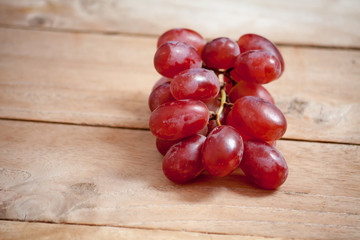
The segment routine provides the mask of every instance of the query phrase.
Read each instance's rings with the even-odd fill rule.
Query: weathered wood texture
[[[62,1],[58,0],[0,0],[0,215],[0,239],[220,239],[360,239],[360,93],[360,1],[352,0],[287,1],[245,0],[206,1],[146,0],[97,1],[87,0]],[[288,120],[288,129],[284,140],[278,141],[277,147],[283,154],[289,165],[289,178],[278,191],[264,191],[247,182],[240,170],[225,178],[214,178],[205,173],[192,183],[185,185],[176,185],[167,180],[161,169],[161,157],[154,145],[155,139],[148,130],[149,111],[146,103],[151,87],[159,77],[152,65],[157,36],[172,27],[187,27],[197,30],[207,39],[224,36],[235,39],[246,32],[256,32],[280,44],[286,63],[286,71],[281,79],[266,85]]]
[[[114,32],[158,35],[167,30],[174,27],[188,27],[200,31],[205,37],[212,38],[222,36],[237,38],[242,34],[249,32],[254,32],[266,36],[276,42],[290,44],[349,47],[360,48],[360,2],[356,0],[322,0],[290,1],[284,0],[280,1],[252,0],[241,1],[231,0],[213,1],[203,0],[198,1],[184,0],[180,1],[174,0],[156,0],[152,1],[144,0],[101,1],[79,0],[70,1],[54,0],[37,0],[33,1],[21,0],[0,0],[0,24],[14,26],[48,29],[84,31]]]
[[[125,228],[118,227],[96,226],[73,225],[67,224],[56,224],[27,222],[5,221],[0,221],[0,239],[3,240],[58,240],[71,239],[122,240],[177,240],[181,239],[202,240],[279,240],[283,238],[267,238],[251,236],[235,235],[222,235],[206,233],[201,233],[178,231],[155,230],[147,229]]]
[[[152,60],[155,50],[155,38],[98,35],[71,33],[59,33],[4,29],[0,29],[0,117],[4,118],[97,125],[137,128],[148,128],[149,111],[147,105],[147,99],[153,84],[159,77],[152,65]],[[282,49],[287,65],[286,70],[282,78],[266,86],[273,95],[278,105],[288,118],[288,128],[285,138],[337,142],[360,143],[360,65],[360,52],[352,50],[336,50],[292,47],[283,47]]]
[[[187,185],[176,185],[170,182],[163,176],[161,168],[161,157],[153,146],[154,138],[149,131],[65,125],[61,124],[37,123],[1,120],[0,125],[0,204],[0,218],[25,221],[43,221],[101,225],[190,231],[226,234],[254,235],[262,237],[277,237],[319,239],[355,239],[360,237],[360,190],[358,186],[360,166],[360,146],[350,145],[300,142],[292,141],[278,141],[278,148],[287,160],[290,168],[290,174],[286,183],[277,191],[268,191],[259,189],[248,183],[239,171],[229,177],[217,178],[205,174],[196,181]]]

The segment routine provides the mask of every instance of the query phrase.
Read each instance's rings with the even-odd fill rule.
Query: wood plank
[[[157,230],[145,229],[124,228],[118,227],[96,226],[73,225],[65,224],[54,224],[44,223],[26,222],[4,221],[0,221],[0,240],[21,240],[25,239],[32,240],[46,240],[50,239],[54,240],[73,239],[95,239],[118,240],[141,240],[145,239],[150,240],[174,240],[178,239],[209,240],[253,240],[255,239],[264,240],[269,238],[257,237],[253,236],[229,235],[221,235],[217,234],[201,233],[178,231]],[[271,239],[275,240],[281,238],[270,238]]]
[[[316,143],[292,141],[279,141],[278,148],[287,160],[290,170],[288,181],[277,191],[269,191],[258,189],[246,181],[240,170],[225,178],[217,178],[204,174],[198,180],[186,185],[177,185],[170,182],[163,176],[161,168],[161,155],[157,153],[154,144],[154,138],[149,131],[24,122],[1,120],[0,125],[0,218],[5,220],[38,221],[145,228],[207,232],[219,234],[236,234],[248,236],[318,239],[358,239],[360,235],[360,189],[358,185],[360,166],[360,146],[352,145]]]
[[[7,118],[108,126],[138,128],[148,128],[148,118],[150,113],[147,106],[147,99],[153,84],[159,77],[152,65],[152,60],[155,50],[155,38],[119,36],[107,36],[87,34],[57,33],[4,29],[0,29],[0,118]],[[282,78],[266,86],[273,95],[278,105],[288,119],[288,128],[285,138],[352,143],[360,143],[360,80],[360,51],[336,50],[289,47],[282,47],[282,51],[286,61],[286,70]]]
[[[206,37],[211,38],[226,36],[237,38],[244,33],[253,32],[263,35],[278,43],[308,45],[351,47],[360,47],[360,11],[360,3],[356,0],[321,0],[316,2],[309,0],[299,2],[282,0],[269,2],[265,0],[251,1],[253,0],[239,1],[234,0],[210,1],[205,0],[197,1],[186,0],[180,1],[156,0],[151,2],[146,0],[98,1],[74,0],[76,1],[44,0],[29,1],[25,0],[0,0],[0,23],[5,25],[57,30],[114,32],[158,35],[167,30],[174,27],[187,27],[197,30]]]

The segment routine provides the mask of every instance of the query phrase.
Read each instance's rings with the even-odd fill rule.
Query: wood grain
[[[143,0],[101,1],[79,0],[70,1],[54,0],[37,0],[33,1],[21,0],[0,0],[0,23],[3,25],[66,31],[114,32],[159,35],[172,27],[187,27],[197,30],[207,38],[213,38],[221,36],[228,36],[232,38],[237,38],[244,33],[253,32],[263,35],[278,43],[308,45],[352,47],[360,48],[360,10],[360,3],[356,0],[320,0],[316,2],[309,0],[299,2],[282,0],[269,2],[265,0],[254,1],[250,0],[242,1],[231,0],[215,1],[202,0],[198,1],[185,0],[181,1],[171,0],[159,0],[151,1]]]
[[[161,168],[161,156],[155,151],[154,138],[149,131],[64,125],[60,124],[21,122],[1,120],[0,125],[0,218],[10,220],[37,221],[130,227],[185,231],[207,232],[219,234],[236,234],[248,236],[318,239],[356,239],[360,237],[360,189],[357,183],[360,181],[360,146],[352,145],[313,143],[293,141],[279,141],[278,148],[287,160],[290,170],[288,181],[277,191],[268,191],[259,189],[247,182],[241,172],[237,171],[229,177],[217,178],[204,174],[196,181],[187,185],[177,185],[170,182],[163,176]]]
[[[85,239],[125,240],[141,240],[145,239],[150,240],[181,240],[185,239],[202,240],[264,240],[268,239],[272,240],[281,239],[283,238],[267,238],[251,236],[233,235],[222,235],[206,233],[201,233],[178,231],[155,230],[147,229],[124,228],[120,227],[92,226],[61,224],[38,223],[30,222],[0,221],[0,240],[21,240],[25,239],[30,240],[44,240]]]
[[[135,128],[148,128],[149,111],[147,105],[147,99],[153,84],[159,77],[152,64],[156,39],[140,37],[63,33],[0,29],[0,117],[4,118],[95,125]],[[288,118],[288,128],[285,138],[350,143],[360,143],[360,78],[360,51],[336,50],[290,47],[281,47],[286,63],[286,70],[282,78],[266,86],[273,95],[278,105]]]

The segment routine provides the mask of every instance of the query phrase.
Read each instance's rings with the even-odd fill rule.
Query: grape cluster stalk
[[[151,111],[149,126],[152,133],[156,138],[156,147],[163,156],[163,172],[168,179],[178,184],[182,184],[192,181],[205,171],[217,177],[225,177],[240,168],[249,181],[264,189],[276,189],[284,183],[288,175],[288,166],[283,156],[276,148],[276,141],[283,136],[287,128],[287,121],[280,109],[276,106],[273,98],[263,85],[280,78],[285,69],[284,59],[276,46],[266,38],[255,34],[244,34],[236,41],[226,37],[220,37],[207,42],[200,34],[193,30],[184,28],[169,29],[158,38],[157,49],[154,58],[154,67],[161,77],[155,84],[149,96],[148,104]]]

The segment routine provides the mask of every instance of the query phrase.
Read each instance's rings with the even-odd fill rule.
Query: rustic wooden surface
[[[82,0],[70,1],[48,0],[20,1],[0,0],[0,239],[192,239],[360,239],[360,98],[360,1],[302,1],[298,3],[283,1],[198,1],[151,1],[96,1]],[[147,98],[153,83],[160,77],[151,65],[157,36],[167,29],[180,26],[196,29],[207,39],[220,36],[228,36],[235,39],[245,32],[255,32],[266,36],[278,43],[286,61],[286,71],[282,78],[266,86],[288,119],[288,132],[276,145],[287,160],[290,170],[288,181],[278,191],[267,191],[256,188],[245,180],[240,170],[226,178],[215,178],[205,174],[193,183],[181,186],[169,182],[161,173],[161,156],[156,150],[153,137],[148,130],[148,116]]]
[[[0,21],[4,26],[17,27],[30,27],[50,30],[65,31],[98,32],[136,34],[157,36],[161,33],[175,26],[189,27],[199,31],[207,38],[214,38],[220,35],[236,38],[240,37],[238,33],[260,32],[276,42],[286,44],[352,47],[360,47],[360,19],[359,14],[360,2],[356,0],[319,0],[315,1],[309,0],[300,1],[296,3],[282,0],[269,1],[265,0],[247,0],[241,1],[229,0],[215,1],[201,0],[195,1],[187,0],[183,1],[171,0],[152,0],[120,1],[114,0],[104,1],[82,0],[65,1],[61,0],[0,0]]]

